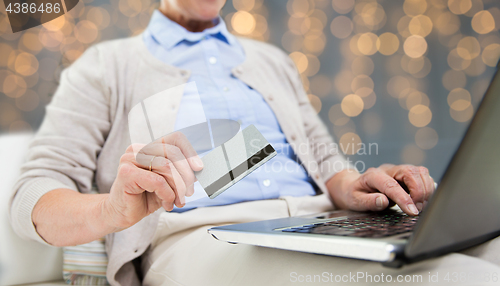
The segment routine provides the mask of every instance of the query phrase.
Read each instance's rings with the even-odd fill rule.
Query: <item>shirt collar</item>
[[[184,41],[195,43],[207,38],[212,37],[220,40],[230,45],[233,45],[235,40],[233,35],[229,33],[223,20],[220,16],[214,20],[217,24],[213,27],[206,29],[201,32],[190,32],[175,22],[171,20],[159,11],[155,9],[147,29],[155,40],[168,50],[171,49],[181,42]]]

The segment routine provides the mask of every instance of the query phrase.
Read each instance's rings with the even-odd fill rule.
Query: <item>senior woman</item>
[[[279,49],[261,42],[236,37],[229,34],[219,13],[226,0],[163,0],[159,10],[155,11],[148,27],[140,36],[103,43],[90,48],[73,65],[63,72],[60,85],[47,109],[46,117],[33,142],[11,205],[12,225],[20,236],[55,246],[83,244],[105,236],[109,261],[107,277],[111,285],[157,285],[163,283],[198,285],[218,284],[223,285],[267,283],[278,284],[286,283],[290,277],[275,274],[316,267],[328,263],[348,265],[344,260],[291,252],[231,245],[215,241],[205,232],[209,226],[318,212],[336,208],[356,210],[384,210],[393,200],[408,215],[418,215],[434,190],[434,183],[425,167],[384,165],[361,174],[351,169],[342,156],[324,146],[333,146],[332,139],[311,106],[292,61]],[[185,196],[193,193],[193,172],[203,169],[203,164],[183,136],[171,142],[187,164],[173,164],[169,158],[155,158],[153,166],[136,161],[130,139],[127,116],[133,106],[148,97],[164,90],[193,81],[197,84],[207,118],[226,118],[240,121],[243,127],[254,124],[274,147],[281,151],[275,160],[296,165],[293,171],[268,169],[253,173],[214,200],[199,200],[185,206]],[[190,101],[172,100],[172,106],[156,106],[164,110],[169,122],[181,122],[197,115],[191,112]],[[343,167],[340,171],[331,167],[340,162]],[[181,183],[174,183],[173,177],[180,174]],[[100,194],[89,194],[94,185]],[[409,187],[406,192],[397,181]]]

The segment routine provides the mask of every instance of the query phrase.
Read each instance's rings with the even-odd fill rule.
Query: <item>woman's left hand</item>
[[[395,165],[385,164],[377,168],[371,168],[362,174],[352,170],[345,170],[334,175],[327,183],[327,187],[336,207],[343,209],[348,209],[358,211],[377,211],[385,209],[395,202],[406,213],[410,215],[417,215],[424,208],[435,189],[434,181],[429,175],[428,169],[424,167],[409,165]]]

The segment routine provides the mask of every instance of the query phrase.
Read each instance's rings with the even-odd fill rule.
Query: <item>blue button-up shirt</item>
[[[245,60],[244,50],[235,37],[227,31],[224,21],[219,17],[215,26],[198,33],[191,32],[169,19],[160,12],[155,11],[149,24],[143,35],[144,42],[151,53],[161,61],[179,68],[192,71],[189,81],[194,81],[198,90],[185,90],[178,112],[175,127],[177,129],[213,118],[232,119],[240,122],[243,129],[252,123],[278,152],[277,156],[214,199],[205,198],[187,203],[185,207],[173,211],[183,211],[198,207],[230,204],[245,201],[279,198],[281,196],[303,196],[315,194],[313,183],[303,167],[299,165],[295,154],[285,137],[274,114],[259,92],[253,89],[232,75],[231,70]],[[192,112],[199,109],[196,104],[201,101],[203,112]]]

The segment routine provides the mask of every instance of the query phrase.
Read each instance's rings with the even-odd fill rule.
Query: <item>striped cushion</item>
[[[67,283],[73,285],[109,285],[106,278],[106,273],[108,260],[104,244],[104,238],[85,244],[81,245],[66,247],[63,248],[63,256],[64,260],[63,265],[63,276],[66,282]]]

